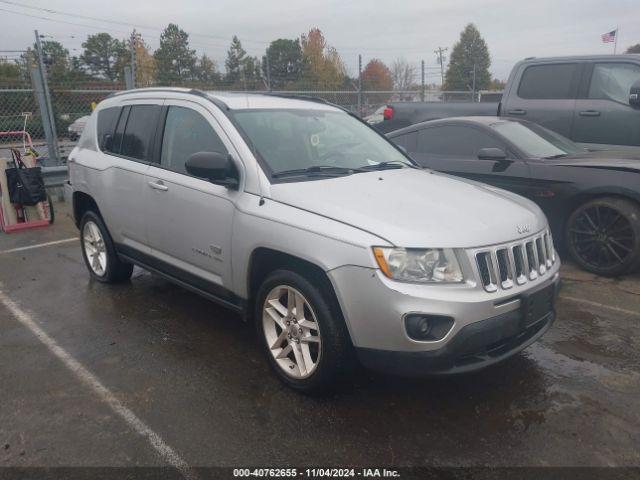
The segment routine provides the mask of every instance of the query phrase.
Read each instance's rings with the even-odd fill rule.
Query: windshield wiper
[[[397,169],[407,167],[416,169],[420,169],[420,167],[409,163],[396,160],[391,161],[384,161],[376,164],[359,167],[363,170],[376,170]]]
[[[327,176],[346,175],[351,174],[363,170],[359,168],[353,168],[322,165],[316,165],[304,168],[283,170],[272,174],[273,179],[288,176],[300,176],[329,175]]]
[[[566,153],[561,153],[563,154],[551,155],[553,156],[544,157],[544,159],[556,159],[566,157],[569,155]]]

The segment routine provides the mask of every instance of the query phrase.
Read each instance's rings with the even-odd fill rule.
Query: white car
[[[326,389],[351,371],[349,366],[355,357],[371,368],[412,375],[458,373],[485,367],[515,354],[543,335],[553,322],[560,265],[543,212],[530,201],[506,191],[419,168],[399,148],[354,115],[325,102],[260,94],[206,93],[193,90],[156,88],[127,91],[104,100],[97,106],[69,160],[70,181],[64,189],[81,232],[82,251],[90,276],[101,283],[129,280],[134,263],[241,313],[244,319],[255,322],[267,357],[276,374],[292,388],[308,391]]]

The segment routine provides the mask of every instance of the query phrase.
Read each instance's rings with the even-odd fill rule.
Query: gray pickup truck
[[[460,116],[500,116],[524,119],[540,124],[592,149],[598,149],[624,146],[635,150],[640,144],[640,55],[624,55],[584,56],[527,59],[516,64],[511,73],[500,103],[467,103],[411,102],[389,104],[384,113],[384,120],[376,126],[385,133],[428,120]]]

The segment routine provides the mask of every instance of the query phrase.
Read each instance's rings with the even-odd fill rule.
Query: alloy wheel
[[[91,221],[87,221],[84,226],[82,240],[85,254],[91,269],[96,275],[101,277],[105,275],[107,266],[107,253],[104,239],[100,230],[96,224]]]
[[[599,269],[613,269],[623,264],[633,252],[635,241],[635,234],[629,219],[616,209],[602,205],[592,205],[581,212],[575,218],[568,231],[576,254],[587,264]]]
[[[301,292],[291,286],[279,285],[271,290],[266,297],[263,305],[262,320],[265,337],[269,350],[276,363],[287,376],[296,379],[306,378],[313,374],[319,364],[321,353],[321,337],[317,318],[309,303]]]

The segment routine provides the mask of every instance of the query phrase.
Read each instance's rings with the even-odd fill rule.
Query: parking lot
[[[114,286],[91,282],[82,260],[77,233],[62,204],[58,204],[57,224],[49,228],[0,237],[0,466],[175,466],[186,471],[197,466],[592,466],[640,466],[640,306],[640,276],[612,279],[598,278],[565,264],[556,323],[543,339],[508,361],[478,373],[448,378],[405,380],[359,371],[353,387],[327,397],[316,398],[300,395],[283,386],[270,371],[251,328],[231,312],[137,268],[130,283]]]

